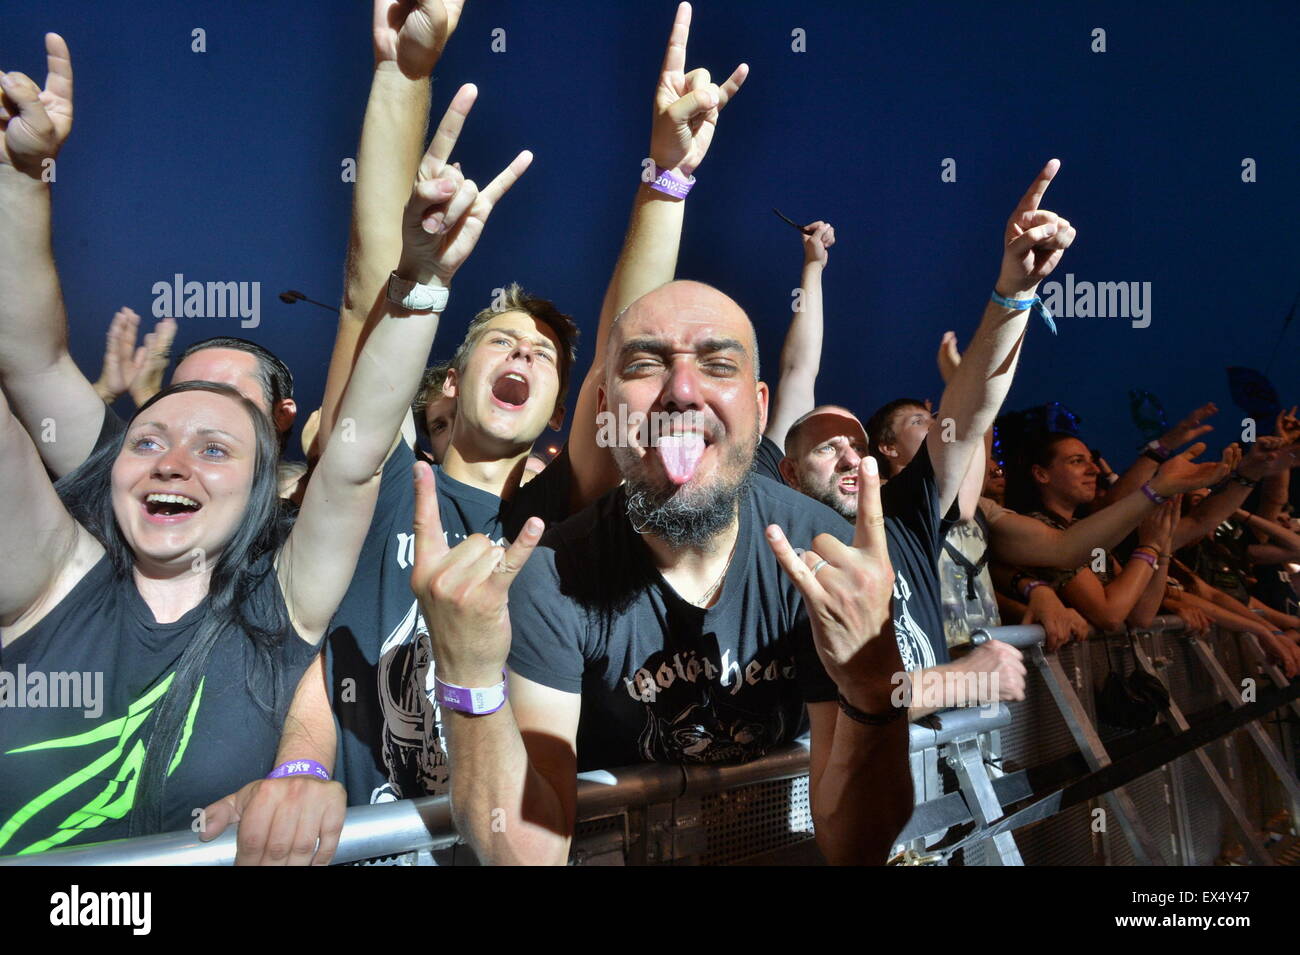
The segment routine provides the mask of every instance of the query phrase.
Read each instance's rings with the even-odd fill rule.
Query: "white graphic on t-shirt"
[[[895,635],[904,668],[907,672],[933,667],[938,663],[930,639],[908,610],[908,598],[913,592],[901,572],[896,571],[894,591],[894,605],[896,614],[901,610],[901,615],[895,615],[894,622]]]
[[[381,749],[390,782],[372,792],[372,802],[441,794],[449,790],[449,770],[439,711],[426,689],[433,686],[433,663],[431,643],[417,601],[413,601],[406,614],[382,642],[377,670],[378,694],[383,720]]]

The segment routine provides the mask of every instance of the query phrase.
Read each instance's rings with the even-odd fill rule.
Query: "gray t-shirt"
[[[779,524],[795,548],[806,548],[824,531],[850,544],[854,528],[823,504],[756,475],[740,503],[740,525],[735,551],[716,605],[702,610],[683,600],[654,568],[649,550],[627,520],[625,492],[621,487],[549,531],[510,589],[512,640],[509,669],[531,681],[583,696],[577,750],[580,771],[651,761],[707,763],[748,761],[797,736],[804,728],[804,702],[834,701],[838,690],[817,657],[802,596],[778,563],[763,533],[767,524]]]

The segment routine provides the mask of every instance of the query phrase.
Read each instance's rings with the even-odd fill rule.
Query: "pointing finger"
[[[463,128],[464,123],[475,102],[478,90],[474,84],[464,84],[456,93],[443,116],[428,149],[419,166],[419,177],[427,179],[438,175],[452,151]]]
[[[414,521],[415,543],[415,559],[412,578],[428,576],[436,561],[448,552],[440,517],[436,483],[431,467],[426,462],[417,462],[413,469],[415,488],[415,512]]]
[[[1060,167],[1060,160],[1051,158],[1046,164],[1021,199],[1015,211],[1020,212],[1037,210],[1042,198],[1055,175]]]
[[[685,68],[687,43],[691,18],[691,5],[683,1],[678,7],[662,65],[661,73],[683,73]]]
[[[883,511],[880,495],[880,483],[877,460],[869,454],[860,463],[858,469],[858,508],[853,546],[876,555],[886,555],[887,551]]]

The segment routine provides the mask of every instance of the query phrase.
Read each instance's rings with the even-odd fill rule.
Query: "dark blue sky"
[[[701,0],[696,6],[688,63],[722,76],[744,59],[752,75],[726,113],[690,200],[679,274],[713,283],[735,297],[757,322],[766,369],[774,373],[801,260],[798,238],[768,210],[835,223],[838,238],[826,275],[827,338],[818,397],[868,412],[898,394],[939,395],[933,352],[944,329],[968,342],[997,273],[1004,219],[1047,157],[1064,161],[1044,205],[1073,221],[1080,235],[1058,271],[1086,282],[1151,282],[1151,326],[1138,329],[1125,319],[1061,318],[1058,339],[1035,322],[1008,408],[1061,399],[1083,417],[1085,434],[1119,465],[1139,439],[1128,413],[1127,389],[1140,385],[1158,394],[1173,417],[1207,399],[1220,404],[1216,447],[1240,428],[1222,370],[1227,364],[1266,366],[1285,401],[1300,401],[1300,327],[1274,347],[1284,318],[1300,290],[1297,74],[1300,9],[1294,2],[1216,4],[899,4]],[[262,326],[246,333],[286,357],[296,373],[303,413],[318,405],[334,331],[331,316],[308,305],[283,306],[275,294],[291,286],[332,304],[340,294],[352,186],[340,180],[340,162],[354,155],[371,72],[368,2],[9,1],[0,10],[0,66],[44,76],[42,32],[55,29],[69,40],[76,70],[76,128],[57,165],[55,247],[68,302],[74,357],[96,378],[107,322],[121,304],[149,316],[153,284],[182,272],[188,280],[261,282]],[[676,2],[472,1],[434,79],[438,114],[461,82],[477,82],[481,93],[456,156],[482,182],[525,146],[537,154],[533,167],[496,212],[474,257],[461,273],[434,352],[446,358],[471,314],[510,279],[559,303],[591,336],[646,150],[651,95]],[[214,334],[241,334],[236,319],[182,320],[177,346]],[[1090,52],[1092,28],[1106,29],[1107,53]],[[1258,182],[1241,182],[1242,158],[1256,159]],[[957,182],[940,182],[942,159],[956,159]],[[190,52],[193,28],[206,30],[207,53]],[[792,30],[805,30],[806,53],[791,52]],[[505,29],[506,52],[491,52],[493,29]]]

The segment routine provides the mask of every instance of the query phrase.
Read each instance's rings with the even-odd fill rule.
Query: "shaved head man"
[[[853,413],[839,406],[823,405],[797,419],[786,434],[785,457],[779,462],[780,476],[792,487],[830,507],[851,522],[857,517],[857,473],[859,462],[868,454],[868,439],[863,425]]]
[[[758,380],[757,344],[752,323],[736,303],[716,289],[694,282],[673,282],[637,300],[614,324],[606,358],[605,383],[598,395],[599,411],[612,414],[621,407],[623,431],[609,448],[628,487],[628,514],[638,528],[661,535],[673,545],[706,546],[734,517],[737,498],[746,483],[767,412],[768,388]]]
[[[429,617],[438,664],[463,686],[476,686],[509,668],[509,714],[450,720],[453,797],[459,823],[484,861],[560,862],[572,831],[562,820],[574,797],[575,771],[640,762],[733,763],[750,761],[795,738],[809,721],[814,772],[811,798],[819,843],[833,861],[880,861],[911,810],[903,711],[890,699],[902,664],[891,626],[889,553],[875,470],[863,464],[858,526],[784,485],[752,474],[753,457],[767,416],[768,387],[759,380],[754,328],[740,306],[716,289],[693,282],[671,282],[635,300],[612,327],[597,400],[602,435],[624,483],[548,532],[539,545],[535,521],[495,561],[483,544],[469,540],[413,578]],[[442,535],[428,506],[418,547],[436,547]],[[520,814],[494,830],[477,824],[500,805]],[[855,792],[851,807],[836,803],[837,793]],[[479,633],[471,647],[451,634]],[[554,820],[543,837],[533,820]],[[487,637],[480,620],[496,621]]]

